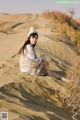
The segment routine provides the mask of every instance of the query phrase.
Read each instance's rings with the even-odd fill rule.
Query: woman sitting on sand
[[[34,49],[38,39],[38,32],[33,29],[33,27],[31,27],[29,31],[27,36],[28,38],[27,40],[22,47],[19,52],[20,56],[20,66],[21,72],[26,72],[32,75],[48,75],[52,77],[55,77],[61,80],[66,82],[67,80],[66,78],[62,77],[59,75],[53,72],[49,69],[49,63],[46,58],[45,54],[43,54],[39,57],[36,56],[35,49]]]

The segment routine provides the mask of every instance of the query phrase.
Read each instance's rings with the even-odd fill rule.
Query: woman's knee
[[[44,64],[45,66],[49,66],[49,62],[47,61],[45,61]]]

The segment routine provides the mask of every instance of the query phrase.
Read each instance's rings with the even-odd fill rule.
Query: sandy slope
[[[76,21],[80,23],[80,18],[76,18]]]
[[[52,30],[48,27],[50,23],[51,25],[51,20],[47,20],[41,17],[41,15],[33,15],[29,14],[19,15],[12,15],[0,14],[0,112],[3,111],[8,111],[9,113],[9,120],[71,120],[71,116],[72,114],[65,109],[65,106],[62,106],[61,102],[58,97],[56,93],[61,90],[62,90],[62,83],[54,78],[54,81],[51,77],[47,76],[43,77],[44,76],[31,76],[25,73],[21,73],[19,67],[19,55],[17,54],[20,48],[25,41],[26,40],[27,32],[29,27],[32,26],[36,27],[36,28],[39,33],[39,39],[36,48],[37,54],[44,53],[47,55],[47,58],[50,62],[50,69],[51,69],[64,76],[65,75],[66,65],[67,67],[70,65],[74,64],[76,60],[80,59],[79,58],[74,51],[72,46],[69,44],[65,44],[64,40],[60,41],[55,37],[60,37],[59,33],[55,33],[51,31]]]

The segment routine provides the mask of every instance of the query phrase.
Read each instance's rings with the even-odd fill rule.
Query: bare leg
[[[43,59],[43,61],[47,61],[47,59],[45,55],[46,54],[42,54],[41,56]]]
[[[49,69],[49,65],[44,65],[45,68],[48,75],[52,77],[54,77],[61,80],[65,82],[71,82],[69,80],[53,72]],[[47,61],[47,59],[44,53],[42,56],[44,61]]]
[[[61,79],[61,76],[53,72],[49,69],[49,65],[46,65],[44,66],[49,76],[50,75],[52,77],[57,77],[55,78]],[[47,59],[44,53],[42,56],[44,61],[47,61]]]
[[[49,65],[44,65],[45,68],[49,76],[50,75],[52,77],[56,77],[60,79],[61,79],[61,76],[57,75],[59,74],[53,73],[51,70],[50,72]],[[47,59],[45,55],[45,54],[40,55],[42,56],[43,60],[43,61],[47,61]]]
[[[61,79],[63,78],[59,75],[53,72],[49,69],[49,66],[45,66],[45,68],[49,76],[54,77],[60,79]]]
[[[49,69],[49,66],[45,66],[45,68],[47,72],[47,74],[53,78],[54,77],[67,83],[69,83],[73,80],[69,80],[53,72]]]

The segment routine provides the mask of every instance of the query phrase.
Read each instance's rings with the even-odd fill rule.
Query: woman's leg
[[[47,59],[45,55],[46,54],[42,54],[41,56],[43,60],[43,61],[47,61]]]
[[[53,72],[49,69],[49,65],[44,65],[46,71],[49,76],[54,77],[63,81],[68,82],[69,80]],[[47,59],[44,53],[42,56],[44,61],[47,61]]]
[[[44,65],[45,68],[49,76],[50,75],[52,77],[57,77],[55,78],[61,79],[61,76],[53,72],[49,69],[49,65]],[[42,57],[44,61],[47,61],[47,59],[44,53],[42,56]]]
[[[45,66],[45,68],[47,72],[47,73],[49,76],[54,77],[65,82],[69,83],[71,80],[69,80],[53,72],[49,69],[49,66]]]
[[[49,66],[45,65],[45,68],[49,76],[54,77],[58,79],[62,79],[63,78],[59,75],[53,72],[49,69]]]
[[[47,72],[47,74],[51,76],[51,77],[55,76],[56,78],[56,76],[55,72],[54,74],[50,71],[49,66],[50,65],[44,65],[44,67]],[[41,57],[42,57],[44,62],[48,61],[47,60],[46,56],[44,55],[46,54],[42,54]]]
[[[44,74],[44,75],[48,75],[48,74],[44,65],[43,64],[40,72]]]

